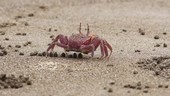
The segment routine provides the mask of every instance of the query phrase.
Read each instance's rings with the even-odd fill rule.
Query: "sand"
[[[154,71],[139,67],[136,63],[137,62],[142,59],[149,59],[153,57],[165,56],[169,56],[170,50],[169,51],[170,43],[170,35],[169,28],[170,24],[168,20],[170,19],[169,8],[170,5],[169,0],[0,0],[0,29],[1,33],[6,33],[0,35],[0,45],[4,47],[8,53],[4,56],[0,56],[0,74],[13,74],[17,76],[21,75],[28,76],[32,82],[32,85],[16,89],[0,89],[0,96],[76,96],[169,96],[170,92],[170,88],[164,87],[170,85],[169,79],[162,76],[156,75]],[[83,59],[64,58],[58,57],[53,57],[30,56],[30,53],[35,51],[42,52],[46,50],[51,40],[50,36],[52,35],[56,36],[59,34],[63,34],[69,36],[74,33],[78,33],[79,23],[82,22],[82,32],[86,34],[86,24],[89,23],[91,34],[97,35],[101,38],[107,40],[114,50],[109,60],[107,59],[98,59],[101,55],[99,47],[92,59],[90,54],[84,55]],[[62,48],[56,47],[55,50],[59,54],[64,52]],[[139,33],[139,28],[141,28],[145,35],[141,35],[141,30]],[[22,45],[29,41],[32,43],[25,46]],[[26,35],[15,35],[19,33],[26,33]],[[22,48],[16,48],[15,45],[20,45]],[[157,34],[159,39],[153,39]],[[164,47],[163,43],[167,44],[167,47]],[[19,55],[21,51],[25,55]],[[149,85],[149,88],[144,88]],[[13,47],[8,47],[10,45]]]

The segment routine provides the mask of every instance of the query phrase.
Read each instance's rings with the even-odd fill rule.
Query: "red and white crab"
[[[81,31],[81,24],[80,22],[79,30],[79,34],[72,34],[68,39],[68,37],[61,34],[60,34],[57,36],[56,37],[47,49],[47,54],[49,50],[50,50],[54,51],[53,50],[55,46],[56,45],[60,47],[64,48],[65,51],[73,51],[80,52],[86,54],[91,53],[92,58],[94,56],[94,52],[99,46],[100,44],[101,54],[102,56],[100,57],[106,57],[108,56],[110,57],[112,53],[112,48],[110,44],[105,40],[98,37],[99,36],[89,35],[90,31],[89,33],[89,26],[87,23],[87,34],[83,34]],[[108,48],[111,52],[110,53],[110,56],[108,53]]]

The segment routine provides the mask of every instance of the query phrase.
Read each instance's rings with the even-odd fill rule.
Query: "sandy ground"
[[[169,29],[170,23],[169,24],[170,16],[170,4],[169,0],[0,0],[0,25],[1,23],[0,31],[5,32],[5,35],[0,35],[0,43],[9,53],[5,56],[0,56],[0,73],[20,75],[24,75],[29,76],[33,83],[31,86],[25,86],[19,89],[4,89],[0,90],[0,96],[169,96],[170,92],[170,88],[158,88],[159,84],[166,85],[170,85],[169,79],[159,76],[155,76],[153,71],[150,71],[139,68],[136,63],[139,60],[143,58],[149,58],[155,56],[160,56],[169,55],[170,39]],[[34,57],[29,56],[30,52],[37,51],[41,52],[46,50],[48,46],[47,46],[51,41],[50,36],[53,35],[63,34],[68,36],[74,33],[78,33],[79,22],[82,22],[82,31],[85,32],[86,24],[89,23],[91,34],[97,35],[106,40],[113,46],[113,53],[109,60],[107,59],[100,60],[96,58],[101,57],[100,48],[95,52],[95,57],[91,58],[90,55],[85,55],[85,59],[73,59],[57,57],[56,58]],[[123,88],[127,84],[135,84],[140,81],[143,87],[147,85],[151,88],[138,90],[131,88]],[[55,50],[59,53],[63,52],[63,48],[56,47]],[[145,35],[140,35],[138,29],[140,28],[145,31]],[[23,45],[26,41],[30,41],[33,43],[25,47]],[[1,26],[5,23],[15,23],[16,25]],[[26,36],[22,36],[14,35],[17,33],[26,33]],[[154,39],[154,35],[159,35],[160,39]],[[163,42],[168,45],[166,48],[162,47]],[[161,44],[161,47],[153,47],[157,44]],[[15,45],[21,45],[21,48],[16,48]],[[24,52],[24,56],[19,55],[20,52]],[[167,33],[167,35],[162,35],[163,31]],[[8,49],[7,45],[12,45],[12,47]],[[135,70],[139,74],[133,74]],[[140,50],[140,52],[135,52],[135,50]],[[9,40],[4,40],[5,38],[9,38]],[[148,93],[142,92],[147,90]],[[19,52],[13,51],[17,49]],[[109,84],[113,82],[116,84]],[[35,14],[32,17],[31,14]],[[127,32],[122,31],[123,29]],[[22,18],[17,18],[19,16]]]

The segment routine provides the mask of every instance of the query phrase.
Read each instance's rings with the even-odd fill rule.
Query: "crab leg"
[[[79,33],[82,34],[81,29],[81,24],[80,22],[79,29]]]
[[[104,55],[105,51],[104,52],[104,47],[103,40],[100,40],[100,44],[101,54],[102,54],[101,59]]]
[[[80,50],[84,51],[88,51],[91,50],[91,56],[93,57],[94,56],[95,46],[92,44],[88,45],[85,45],[81,46]]]
[[[112,52],[112,48],[110,44],[105,40],[104,41],[104,46],[108,46],[106,47],[109,48],[110,52],[111,50],[109,57],[111,56]]]
[[[66,48],[66,47],[68,43],[68,41],[67,36],[65,36],[61,34],[59,35],[55,38],[51,44],[47,49],[47,53],[49,50],[52,50],[52,52],[56,44],[57,45],[61,47]],[[60,43],[57,41],[60,40]]]

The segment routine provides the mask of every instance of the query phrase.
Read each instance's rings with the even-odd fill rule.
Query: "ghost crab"
[[[112,48],[111,46],[106,40],[102,39],[95,35],[89,35],[90,31],[89,30],[89,26],[87,23],[87,33],[85,34],[84,35],[81,31],[81,24],[80,22],[79,30],[79,34],[72,34],[68,39],[68,37],[61,34],[57,35],[55,39],[53,39],[52,43],[50,45],[47,49],[47,54],[49,50],[50,50],[54,51],[53,50],[55,46],[56,45],[60,47],[64,48],[64,50],[68,52],[69,51],[74,51],[86,54],[91,53],[92,58],[94,56],[94,52],[99,46],[100,44],[101,54],[101,58],[104,57],[110,57],[112,53]],[[108,48],[111,51],[109,56],[108,52]]]

